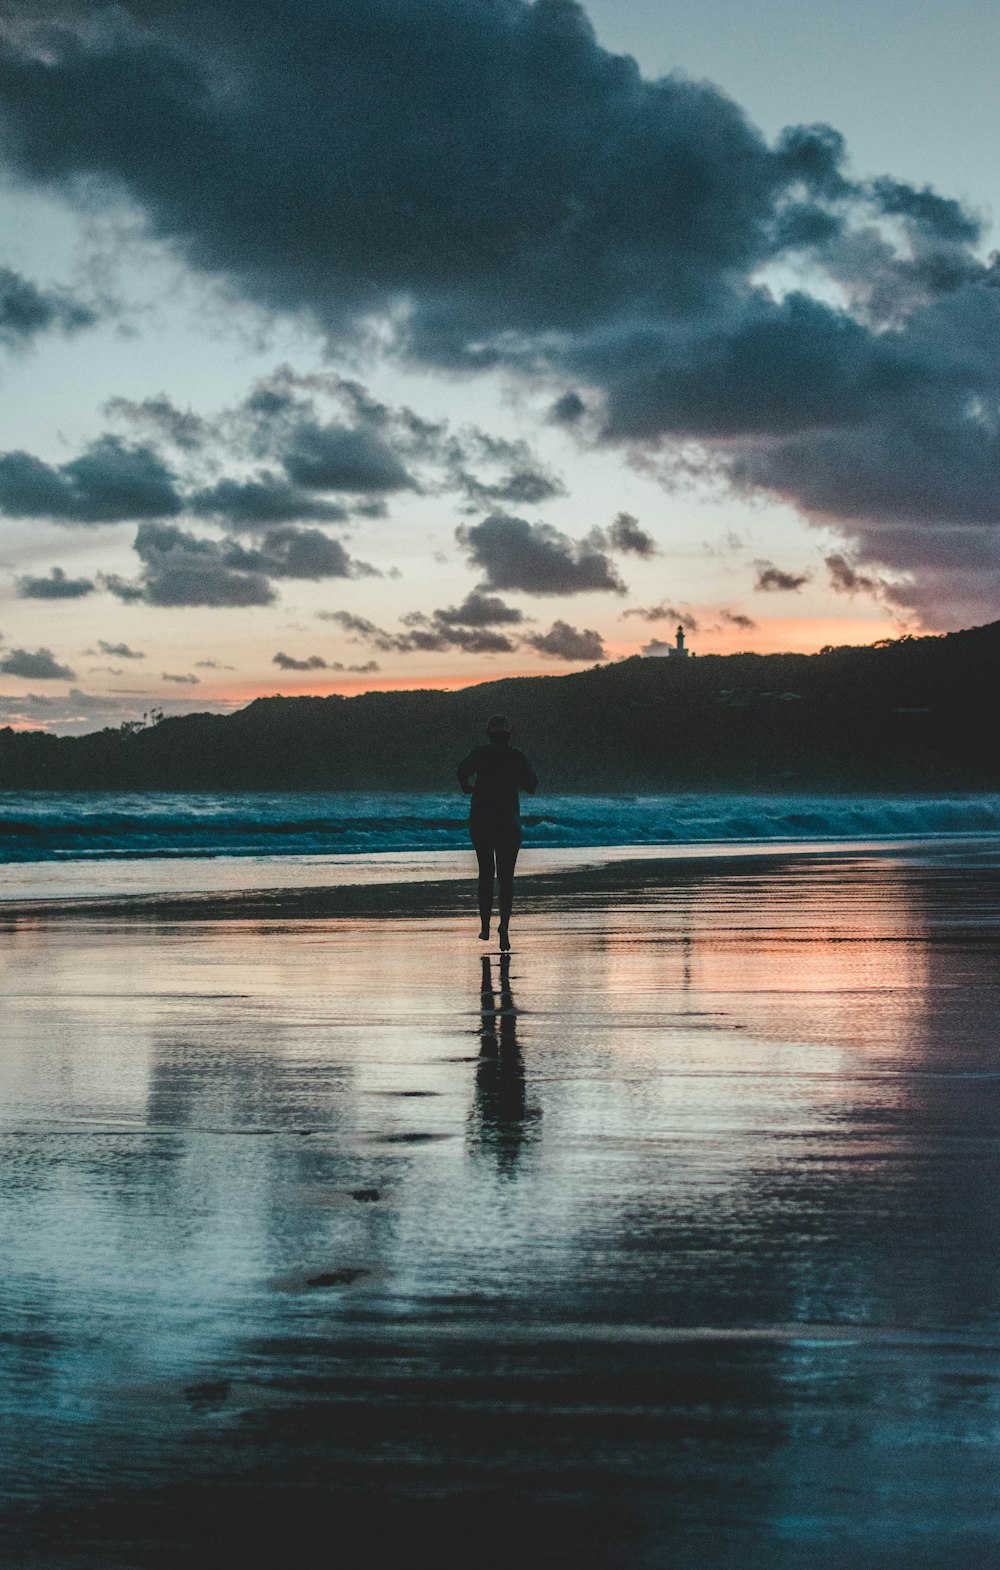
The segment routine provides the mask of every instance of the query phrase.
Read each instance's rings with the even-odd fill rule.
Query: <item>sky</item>
[[[995,254],[998,8],[965,0],[738,0],[589,0],[297,0],[264,9],[241,0],[127,0],[112,7],[69,0],[7,0],[0,36],[0,723],[70,732],[194,709],[229,710],[262,695],[461,685],[505,676],[565,672],[661,646],[682,622],[694,652],[803,650],[979,624],[1000,618],[1000,271]]]

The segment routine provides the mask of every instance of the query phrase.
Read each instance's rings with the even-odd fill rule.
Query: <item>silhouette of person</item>
[[[494,993],[490,956],[482,955],[480,1042],[481,1048],[476,1072],[474,1129],[479,1141],[495,1149],[502,1165],[515,1161],[525,1137],[527,1119],[525,1070],[516,1032],[516,1009],[510,987],[510,955],[503,952],[500,956],[499,1001]]]
[[[525,754],[510,745],[511,725],[506,716],[494,715],[487,723],[488,744],[475,747],[458,765],[457,774],[463,792],[472,796],[470,811],[470,834],[479,864],[478,897],[482,941],[489,941],[495,874],[498,885],[499,899],[498,941],[502,951],[509,951],[509,922],[512,908],[514,870],[522,838],[519,790],[534,794],[538,781]]]

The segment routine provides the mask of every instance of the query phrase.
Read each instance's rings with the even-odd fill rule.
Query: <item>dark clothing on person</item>
[[[457,772],[463,791],[468,791],[470,778],[475,775],[470,812],[470,826],[481,824],[499,830],[508,828],[520,830],[520,788],[533,793],[537,786],[537,779],[524,753],[510,746],[506,739],[497,739],[473,749],[459,764]]]
[[[459,764],[457,772],[463,791],[469,792],[471,778],[475,777],[470,810],[470,834],[479,863],[478,904],[483,931],[488,928],[491,917],[495,876],[498,883],[500,927],[506,929],[512,908],[514,871],[522,837],[519,789],[533,793],[537,786],[537,779],[525,755],[502,737],[473,749]]]

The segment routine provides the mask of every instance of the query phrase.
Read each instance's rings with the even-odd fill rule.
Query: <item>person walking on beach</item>
[[[494,715],[487,723],[488,744],[473,748],[458,765],[457,774],[463,792],[471,795],[470,834],[479,864],[478,897],[482,941],[489,940],[495,875],[499,890],[499,945],[502,952],[510,951],[509,924],[512,906],[514,870],[522,839],[519,790],[534,794],[538,781],[525,754],[510,745],[511,725],[506,716]]]

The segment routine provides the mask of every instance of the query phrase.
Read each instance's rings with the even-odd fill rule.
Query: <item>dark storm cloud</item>
[[[860,558],[886,569],[921,614],[958,614],[946,586],[953,571],[961,605],[998,610],[997,573],[974,575],[971,553],[996,564],[1000,489],[1000,293],[997,267],[979,257],[980,221],[951,198],[889,178],[860,182],[850,177],[842,137],[829,126],[791,127],[770,147],[731,101],[709,85],[672,77],[645,82],[634,62],[601,49],[581,9],[568,1],[305,0],[275,8],[228,0],[133,0],[112,8],[43,0],[20,7],[0,51],[0,91],[7,160],[19,177],[86,199],[126,197],[188,264],[265,307],[306,314],[335,343],[379,343],[417,363],[463,371],[501,367],[552,389],[554,418],[596,440],[655,457],[668,476],[690,443],[734,487],[781,496],[806,515],[839,526]],[[367,467],[356,441],[319,422],[272,460],[300,487],[390,490],[410,483],[411,465],[395,446],[396,467]],[[469,500],[525,506],[540,477],[514,472],[477,481],[510,490]],[[767,290],[768,265],[790,262],[807,285],[782,299]],[[281,419],[280,389],[259,395],[260,417]],[[381,416],[375,400],[353,418],[371,433]]]
[[[606,657],[602,639],[599,633],[591,629],[579,630],[561,620],[556,620],[547,633],[531,635],[524,641],[537,651],[545,655],[571,662],[582,661],[600,661]]]
[[[810,578],[810,574],[806,572],[798,573],[785,571],[777,567],[771,562],[756,562],[757,574],[755,582],[755,590],[762,592],[794,592],[800,590]]]
[[[0,345],[9,348],[21,348],[49,331],[75,332],[96,322],[97,314],[93,308],[76,299],[70,291],[44,289],[7,267],[0,267]]]
[[[67,666],[60,664],[48,648],[41,648],[33,652],[23,649],[14,649],[0,657],[0,673],[32,680],[72,680],[76,673]]]
[[[647,559],[657,553],[655,539],[640,527],[638,520],[633,516],[625,512],[619,512],[608,531],[609,548],[622,553],[633,554]]]
[[[681,625],[686,631],[697,632],[700,624],[691,613],[683,611],[665,601],[660,604],[648,607],[633,607],[622,613],[623,618],[636,617],[648,622],[654,622],[665,620]]]
[[[125,445],[116,437],[107,435],[94,442],[78,457],[55,467],[24,451],[11,451],[0,455],[0,511],[12,517],[40,517],[67,524],[97,524],[176,515],[183,507],[173,474],[150,447]]]
[[[605,591],[624,593],[625,587],[606,552],[587,540],[575,541],[550,525],[528,521],[508,514],[495,513],[478,524],[460,527],[456,536],[468,553],[471,562],[487,574],[483,588],[517,590],[536,595],[558,595]]]
[[[828,148],[771,152],[732,102],[709,86],[673,79],[644,83],[634,62],[601,50],[581,9],[565,0],[473,4],[459,0],[401,6],[394,0],[314,0],[272,10],[217,0],[79,8],[76,28],[13,31],[0,55],[0,99],[7,109],[11,159],[24,175],[65,187],[85,178],[124,186],[157,233],[179,247],[192,265],[229,278],[249,296],[280,309],[309,309],[331,333],[353,332],[407,304],[405,331],[414,351],[444,363],[494,363],[511,333],[590,330],[649,311],[702,307],[726,289],[726,277],[767,259],[775,204],[793,186],[829,194],[837,158]],[[56,3],[25,8],[39,22],[73,13]]]
[[[52,568],[48,576],[38,577],[24,576],[16,579],[16,592],[19,597],[37,599],[73,599],[85,597],[94,591],[96,586],[92,580],[85,578],[68,578],[63,569],[57,566]]]

